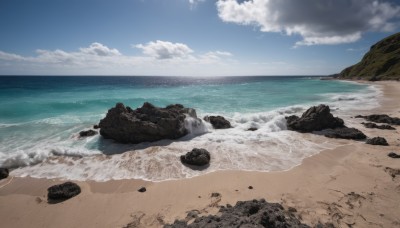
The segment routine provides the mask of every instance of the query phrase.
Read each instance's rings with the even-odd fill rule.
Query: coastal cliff
[[[360,62],[343,70],[343,71],[339,73],[338,78],[345,79],[362,79],[374,81],[379,80],[396,80],[400,79],[400,33],[396,33],[382,40],[371,46],[370,50],[366,53]]]

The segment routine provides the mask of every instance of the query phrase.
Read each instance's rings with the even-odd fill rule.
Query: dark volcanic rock
[[[79,132],[80,137],[84,137],[93,136],[97,134],[97,131],[91,130],[92,129],[84,131]]]
[[[374,123],[363,123],[365,122],[361,123],[367,128],[375,128],[385,130],[396,130],[395,128],[389,125],[378,125]]]
[[[330,112],[330,107],[322,104],[318,106],[314,106],[310,108],[305,112],[304,112],[300,118],[296,116],[290,116],[286,118],[287,122],[287,126],[289,130],[292,130],[302,132],[307,132],[320,131],[324,129],[332,128],[337,128],[344,127],[344,123],[342,119],[333,116]]]
[[[185,127],[184,121],[187,115],[197,119],[195,109],[185,108],[181,104],[170,105],[165,108],[158,108],[147,102],[145,102],[142,107],[135,110],[133,110],[129,107],[125,107],[122,103],[117,103],[115,107],[109,110],[105,118],[101,120],[99,124],[100,130],[100,134],[105,138],[110,138],[122,143],[132,143],[151,142],[163,139],[176,139],[186,135],[188,131]]]
[[[252,127],[250,128],[248,128],[247,131],[254,131],[258,130],[258,128]]]
[[[188,152],[180,157],[182,163],[189,165],[200,166],[204,166],[209,164],[210,160],[210,153],[207,151],[208,150],[195,148],[191,150],[193,151]]]
[[[9,175],[9,170],[6,168],[0,168],[0,180],[3,179],[7,178]]]
[[[96,125],[93,125],[94,130],[95,129],[99,129],[100,128],[98,124],[94,124]]]
[[[368,139],[366,142],[366,144],[377,145],[387,146],[389,145],[386,140],[385,138],[381,137],[373,137],[375,138]]]
[[[367,138],[365,137],[367,136],[357,129],[353,128],[337,128],[335,129],[328,129],[321,131],[322,134],[327,137],[332,138],[350,139],[359,140]]]
[[[138,189],[139,190],[137,191],[142,193],[147,191],[148,190],[144,187],[140,187],[142,188]]]
[[[81,188],[76,184],[72,182],[65,182],[65,183],[58,185],[50,186],[52,187],[48,188],[48,200],[65,200],[73,197],[81,193]]]
[[[388,155],[388,157],[395,158],[400,158],[400,155],[393,152],[390,152]]]
[[[172,224],[165,225],[164,228],[183,228],[190,227],[194,228],[211,227],[242,227],[263,228],[267,227],[274,228],[283,228],[287,227],[296,228],[305,228],[310,226],[303,224],[290,212],[286,210],[278,203],[269,203],[262,199],[261,200],[243,201],[238,201],[234,207],[222,207],[219,212],[220,216],[214,215],[210,215],[196,218],[190,225],[187,221],[177,220]]]
[[[374,115],[369,115],[365,116],[359,115],[355,116],[355,118],[363,118],[369,121],[377,123],[383,123],[395,125],[400,125],[400,118],[395,117],[391,117],[385,114],[372,114]]]
[[[230,122],[223,117],[221,116],[206,116],[205,115],[204,120],[211,123],[213,127],[213,128],[218,129],[224,129],[231,128],[231,126]]]

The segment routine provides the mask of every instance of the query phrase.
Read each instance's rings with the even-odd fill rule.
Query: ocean
[[[290,77],[206,77],[202,78],[188,77],[149,77],[95,76],[0,76],[0,167],[13,168],[12,175],[23,177],[52,178],[105,181],[113,179],[140,179],[154,181],[188,178],[220,170],[279,171],[290,169],[300,164],[303,159],[338,145],[322,136],[304,136],[298,133],[286,130],[285,116],[302,113],[310,106],[323,103],[329,105],[333,113],[343,118],[349,118],[356,110],[367,110],[378,107],[381,93],[378,87],[369,85],[302,76]],[[195,109],[200,119],[207,115],[222,115],[230,121],[233,129],[215,130],[207,122],[195,129],[190,129],[190,134],[178,140],[163,140],[151,143],[131,144],[119,144],[103,138],[99,135],[93,137],[79,138],[79,132],[90,128],[106,115],[108,108],[114,107],[118,101],[133,108],[141,107],[145,101],[161,107],[178,103]],[[207,149],[211,154],[211,166],[203,171],[192,170],[180,163],[179,156],[196,147]],[[246,131],[251,127],[259,128],[257,131]]]

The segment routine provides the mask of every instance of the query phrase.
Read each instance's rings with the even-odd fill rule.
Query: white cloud
[[[393,31],[397,26],[400,13],[400,6],[387,1],[367,0],[251,0],[238,2],[237,0],[218,0],[216,4],[219,16],[223,21],[228,22],[259,27],[261,32],[280,32],[289,35],[298,34],[304,38],[295,45],[302,45],[335,44],[355,42],[361,38],[363,32],[370,31]]]
[[[121,53],[116,49],[111,49],[106,46],[102,45],[101,43],[95,42],[94,42],[87,48],[80,48],[80,50],[82,53],[95,55],[102,56],[114,56],[121,55]]]
[[[144,54],[153,57],[157,59],[169,59],[186,57],[190,54],[193,53],[193,50],[189,48],[186,44],[178,43],[172,43],[170,42],[158,40],[154,42],[152,41],[144,45],[142,44],[134,45],[134,47],[141,49],[142,49],[143,53]]]
[[[158,41],[154,42],[150,42],[145,45],[138,45],[143,51],[144,55],[124,55],[119,50],[108,47],[100,43],[93,43],[87,47],[80,48],[76,51],[69,52],[60,49],[52,50],[37,49],[34,56],[23,56],[11,53],[0,51],[0,74],[22,74],[29,75],[33,74],[50,75],[137,75],[195,75],[199,76],[208,75],[226,75],[230,68],[229,66],[232,54],[225,51],[211,51],[204,54],[195,55],[193,50],[185,44],[179,43],[173,43],[165,41]]]
[[[189,2],[192,10],[195,6],[196,8],[196,5],[200,3],[206,1],[204,0],[189,0]]]

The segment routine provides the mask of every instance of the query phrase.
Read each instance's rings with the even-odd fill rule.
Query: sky
[[[373,44],[385,37],[400,31],[400,0],[190,0],[0,0],[0,75],[144,75],[187,76],[235,76],[258,75],[327,75],[340,72],[344,68],[358,62]]]

